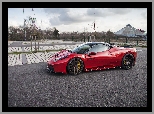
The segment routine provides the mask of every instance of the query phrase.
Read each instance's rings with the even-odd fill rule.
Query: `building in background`
[[[147,38],[147,34],[144,30],[138,29],[137,29],[133,27],[129,24],[127,24],[126,27],[125,27],[114,33],[114,34],[122,36],[131,37],[143,37],[145,40]]]

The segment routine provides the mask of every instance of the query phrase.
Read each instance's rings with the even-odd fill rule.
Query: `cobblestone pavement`
[[[138,51],[137,63],[133,68],[129,70],[117,69],[112,69],[100,71],[84,72],[77,76],[58,74],[48,74],[45,69],[46,69],[46,62],[42,62],[38,63],[22,65],[8,66],[8,106],[11,107],[17,107],[15,106],[22,107],[146,107],[147,105],[147,48],[141,48],[142,51]]]

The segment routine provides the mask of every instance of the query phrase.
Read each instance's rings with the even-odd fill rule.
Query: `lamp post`
[[[24,19],[24,38],[26,41],[26,23],[27,19]]]
[[[92,27],[90,28],[93,28],[94,32],[93,34],[94,38],[94,42],[96,39],[96,28],[99,28],[97,27],[96,26],[95,20],[92,24],[92,25],[87,24]],[[90,35],[90,39],[91,41],[91,37]]]
[[[33,39],[34,37],[35,39],[35,53],[36,51],[36,28],[35,30],[36,25],[35,27],[36,18],[29,17],[30,25],[32,28],[32,32],[33,30],[32,35],[32,41]],[[32,43],[32,42],[31,41],[31,43]]]
[[[90,35],[88,35],[88,43],[89,41]]]
[[[88,29],[84,27],[84,43],[85,41],[85,33],[86,35],[85,31]]]
[[[91,42],[92,42],[91,38],[91,34],[90,33],[89,40]]]

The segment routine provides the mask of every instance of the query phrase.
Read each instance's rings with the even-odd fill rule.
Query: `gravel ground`
[[[138,54],[136,66],[129,70],[117,69],[112,69],[101,71],[84,72],[77,76],[66,75],[60,74],[50,74],[46,73],[46,63],[42,62],[42,63],[12,66],[8,66],[8,106],[11,107],[70,107],[147,107],[147,48],[141,48],[142,51],[138,51]]]

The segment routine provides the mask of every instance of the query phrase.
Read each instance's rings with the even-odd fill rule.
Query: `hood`
[[[68,50],[62,50],[53,55],[53,57],[56,57],[54,58],[59,57],[66,56],[71,54],[72,53]]]
[[[50,57],[52,58],[49,58],[48,62],[53,61],[55,62],[61,59],[66,57],[71,54],[71,51],[67,50],[62,50],[56,53],[52,56]]]

